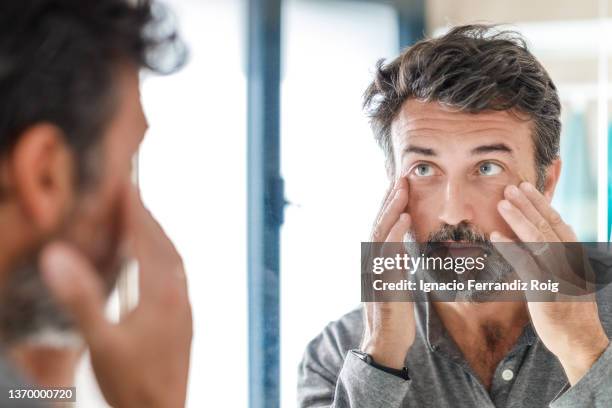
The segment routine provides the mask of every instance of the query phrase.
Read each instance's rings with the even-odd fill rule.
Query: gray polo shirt
[[[6,359],[3,354],[2,348],[0,348],[0,408],[39,408],[42,406],[34,401],[11,399],[9,397],[9,390],[14,390],[28,388],[29,384]]]
[[[527,325],[518,341],[496,368],[490,390],[484,387],[444,328],[437,315],[427,302],[419,302],[414,304],[417,326],[416,339],[406,358],[406,365],[410,379],[406,380],[373,367],[349,352],[359,347],[363,329],[363,319],[361,307],[347,314],[337,321],[331,323],[308,346],[299,368],[298,399],[300,407],[359,407],[366,408],[383,407],[392,408],[453,407],[487,408],[500,407],[514,408],[525,407],[583,407],[612,408],[612,345],[608,348],[581,380],[570,389],[565,374],[557,358],[549,352],[537,336],[531,324]],[[596,293],[600,318],[608,336],[612,335],[612,290],[609,286]],[[609,269],[609,265],[591,263],[596,269]]]

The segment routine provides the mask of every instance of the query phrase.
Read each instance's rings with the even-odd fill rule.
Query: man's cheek
[[[474,194],[473,197],[476,204],[473,206],[474,210],[474,215],[471,222],[477,229],[488,237],[494,231],[499,232],[508,237],[514,237],[512,230],[510,228],[499,212],[497,208],[500,198],[495,195],[495,191],[491,191],[489,195],[485,194]]]
[[[418,212],[422,215],[426,215],[433,216],[442,209],[445,198],[444,184],[440,183],[414,182],[409,182],[409,203],[407,211],[413,214]]]
[[[71,224],[70,235],[74,242],[86,252],[92,262],[99,266],[115,257],[117,242],[120,238],[122,219],[122,212],[120,208],[121,199],[118,188],[110,188],[109,178],[100,181],[96,189],[86,193],[81,197],[76,216]]]
[[[503,235],[512,239],[516,239],[517,237],[513,230],[498,212],[497,208],[495,208],[495,214],[494,227],[490,229],[489,234],[494,231],[500,232]]]
[[[505,187],[509,184],[506,180],[486,179],[472,183],[470,187],[470,194],[474,197],[478,197],[478,201],[482,202],[483,198],[486,202],[490,201],[494,201],[496,203],[504,198],[504,191]]]
[[[470,195],[473,199],[474,217],[473,223],[479,226],[483,232],[489,235],[492,231],[497,231],[507,236],[513,236],[513,232],[500,214],[497,208],[499,203],[504,197],[504,190],[508,183],[497,183],[493,181],[481,182],[478,188],[474,188],[470,191]]]
[[[438,217],[441,210],[440,205],[440,201],[436,194],[428,193],[422,189],[411,189],[411,191],[408,209],[412,220],[411,231],[418,242],[425,242],[430,234],[439,227],[439,223]]]

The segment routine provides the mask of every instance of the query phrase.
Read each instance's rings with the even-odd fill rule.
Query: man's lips
[[[435,250],[431,252],[437,253],[439,251],[444,253],[444,256],[449,256],[455,258],[472,258],[481,257],[488,251],[480,244],[467,241],[451,241],[451,240],[434,243]]]

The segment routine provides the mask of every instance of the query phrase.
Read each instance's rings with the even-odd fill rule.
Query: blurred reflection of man
[[[377,140],[386,153],[388,174],[393,183],[376,220],[371,240],[377,242],[401,242],[407,234],[418,242],[426,242],[432,237],[441,242],[535,242],[576,241],[575,235],[550,205],[559,176],[560,103],[554,84],[517,34],[483,26],[457,27],[442,37],[418,42],[388,64],[380,64],[365,99]],[[301,407],[584,407],[612,407],[612,354],[608,338],[612,328],[612,303],[607,289],[597,294],[597,301],[571,302],[390,302],[368,303],[327,326],[308,346],[299,370],[299,399]],[[593,263],[594,270],[606,268],[604,264]]]
[[[191,316],[181,259],[166,235],[144,207],[131,184],[132,161],[147,128],[139,96],[139,70],[143,68],[178,67],[185,58],[175,33],[158,29],[164,10],[145,1],[109,0],[30,0],[0,2],[0,231],[0,336],[5,359],[14,369],[10,375],[0,363],[5,388],[25,383],[48,387],[73,385],[76,364],[86,343],[101,390],[111,406],[184,406],[191,339]],[[140,304],[122,323],[113,326],[105,320],[103,307],[126,255],[138,260],[140,271]],[[0,407],[9,405],[7,389],[1,390]]]

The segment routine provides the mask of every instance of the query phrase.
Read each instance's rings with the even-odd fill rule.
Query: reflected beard
[[[484,234],[468,223],[461,223],[456,226],[444,225],[438,230],[430,234],[426,242],[413,245],[407,245],[407,250],[411,256],[418,256],[422,254],[426,257],[452,257],[450,251],[454,248],[476,248],[483,255],[487,254],[483,269],[467,269],[462,274],[447,269],[429,268],[420,268],[416,275],[426,282],[450,283],[454,281],[465,284],[465,290],[456,292],[455,301],[462,301],[479,303],[493,300],[503,294],[497,291],[486,291],[468,290],[467,281],[472,280],[478,282],[499,283],[510,282],[517,277],[512,266],[495,248],[489,239]],[[408,241],[416,242],[414,236],[408,234]]]

